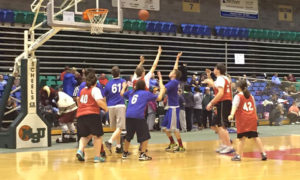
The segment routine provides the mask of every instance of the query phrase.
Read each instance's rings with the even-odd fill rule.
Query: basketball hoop
[[[102,34],[103,32],[103,25],[107,15],[108,11],[108,9],[94,8],[96,9],[88,9],[85,11],[87,16],[90,21],[91,25],[91,34]]]

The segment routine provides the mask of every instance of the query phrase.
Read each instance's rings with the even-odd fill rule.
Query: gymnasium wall
[[[176,23],[176,24],[187,23],[199,24],[208,25],[212,27],[217,26],[235,26],[240,27],[255,28],[270,29],[279,30],[300,31],[300,5],[299,0],[259,0],[259,20],[252,20],[233,18],[225,18],[220,16],[220,0],[200,0],[200,13],[191,13],[182,11],[182,6],[183,0],[160,0],[160,12],[155,11],[151,11],[151,20],[170,21]],[[30,4],[33,0],[0,0],[0,8],[14,9],[25,10],[29,10]],[[278,21],[278,5],[289,5],[293,7],[293,21],[289,22],[285,21]],[[131,9],[126,9],[124,12],[125,18],[137,19],[137,10]],[[100,0],[101,6],[107,8],[111,9],[111,0]],[[87,7],[92,7],[96,0],[85,0]],[[114,17],[115,15],[116,7],[111,11],[110,16]]]

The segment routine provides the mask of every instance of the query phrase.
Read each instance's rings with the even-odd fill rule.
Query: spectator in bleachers
[[[191,131],[192,129],[192,124],[193,124],[192,122],[194,102],[194,97],[191,91],[191,86],[187,85],[185,85],[184,90],[183,96],[185,100],[186,104],[185,105],[186,119],[187,131]]]
[[[12,120],[16,119],[19,114],[18,111],[11,111],[12,109],[16,108],[16,104],[14,100],[13,99],[9,97],[7,103],[5,107],[5,113],[10,111],[12,112],[9,113],[5,115],[4,114],[3,120]]]
[[[180,72],[181,70],[182,75],[180,79],[180,83],[181,81],[180,85],[181,89],[183,89],[185,84],[187,81],[187,77],[188,73],[187,75],[188,68],[187,70],[187,64],[185,63],[181,63],[180,67],[179,68]]]
[[[63,81],[64,79],[64,77],[68,70],[70,69],[69,66],[66,66],[64,70],[61,74],[60,76],[60,80]]]
[[[203,129],[204,125],[202,123],[202,108],[203,94],[200,92],[200,88],[199,87],[195,87],[194,92],[195,90],[194,97],[194,111],[193,109],[194,117],[195,122],[194,120],[194,122],[198,124],[198,127],[200,130]]]
[[[105,73],[102,73],[99,78],[99,83],[104,86],[106,86],[106,85],[108,82],[109,81],[106,77]]]
[[[249,80],[247,79],[247,75],[245,73],[243,76],[244,81],[245,79],[249,88],[250,85],[251,87],[251,84]]]
[[[77,82],[75,78],[75,73],[74,69],[67,69],[63,79],[63,91],[70,96],[73,97],[74,90],[77,85]]]
[[[158,82],[159,81],[155,78],[155,74],[153,72],[152,75],[150,79],[149,84],[150,88],[159,87]]]
[[[283,108],[283,104],[279,104],[277,103],[271,112],[269,118],[269,122],[272,127],[274,121],[274,125],[277,126],[281,125],[281,121],[283,120],[284,109]]]
[[[194,75],[193,73],[192,79],[190,83],[191,86],[196,87],[199,85],[199,80],[197,76],[197,73],[195,73]]]
[[[288,80],[292,82],[296,82],[296,79],[293,74],[289,74],[288,76]]]
[[[275,73],[272,78],[272,83],[276,85],[281,85],[281,82],[279,78],[278,77],[278,73]]]
[[[20,86],[20,79],[18,76],[14,81],[14,86],[13,84],[12,90],[14,90]],[[21,91],[19,90],[15,92],[12,94],[12,96],[20,101],[21,101]],[[20,102],[16,102],[16,104],[18,107],[21,103]]]
[[[294,101],[292,105],[289,109],[287,116],[287,117],[290,121],[291,124],[294,124],[299,122],[299,120],[300,112],[298,107],[295,101]]]
[[[206,108],[205,108],[213,98],[213,95],[211,95],[211,92],[209,87],[206,87],[205,90],[205,92],[202,103],[202,107],[204,107],[203,109],[202,118],[202,123],[205,129],[206,127],[207,129],[207,118],[209,122],[209,126],[213,125],[212,124],[212,111],[207,111]]]
[[[290,81],[289,81],[287,76],[284,76],[281,87],[282,90],[287,90],[285,89],[291,86],[291,85]]]
[[[179,103],[180,109],[180,113],[179,118],[180,116],[179,120],[180,118],[180,125],[182,132],[186,132],[187,130],[186,124],[186,120],[185,105],[186,105],[185,100],[183,96],[182,89],[179,89],[178,92]]]

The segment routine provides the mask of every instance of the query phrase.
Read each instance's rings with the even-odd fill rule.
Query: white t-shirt
[[[145,75],[144,80],[147,88],[149,89],[150,85],[150,81],[152,74],[153,73],[149,72]],[[132,78],[132,82],[136,81],[134,80],[138,81],[141,77],[138,78],[136,74],[134,74],[134,76]]]
[[[75,103],[75,102],[72,97],[71,97],[67,94],[65,92],[59,91],[58,94],[59,98],[57,104],[57,105],[59,109],[59,114],[66,113],[73,111],[74,111],[78,108],[77,107]]]
[[[97,87],[93,87],[91,94],[92,96],[96,101],[99,100],[103,99],[102,93],[101,92],[99,88]]]
[[[225,79],[229,82],[230,82],[229,78],[226,76],[218,76],[215,82],[214,83],[215,87],[217,88],[221,87],[219,88],[224,88],[225,86]]]

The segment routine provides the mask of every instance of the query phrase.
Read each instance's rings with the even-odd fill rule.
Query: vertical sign
[[[235,64],[245,64],[245,55],[243,54],[234,54],[235,58]]]
[[[292,22],[293,20],[293,7],[291,6],[283,5],[279,5],[278,8],[278,17],[279,21],[287,21]]]
[[[221,16],[228,17],[246,18],[249,19],[258,19],[258,0],[220,0],[220,4]]]
[[[183,11],[186,12],[191,12],[200,13],[200,0],[183,0]]]
[[[27,81],[28,90],[27,94],[28,106],[28,114],[35,114],[36,112],[36,87],[37,89],[36,82],[36,77],[37,73],[36,64],[36,59],[33,60],[29,59],[28,60],[28,65],[27,63],[28,68],[27,70],[28,74]]]

